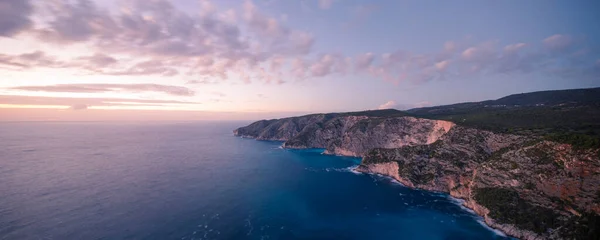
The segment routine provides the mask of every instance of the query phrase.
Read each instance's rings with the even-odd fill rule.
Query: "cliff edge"
[[[466,200],[465,205],[484,217],[486,223],[512,236],[524,239],[600,239],[600,152],[599,148],[579,149],[569,144],[548,141],[538,136],[501,133],[456,125],[450,121],[416,118],[395,109],[347,113],[316,114],[289,118],[259,121],[233,131],[235,135],[263,140],[282,140],[284,148],[324,148],[327,154],[364,157],[357,171],[389,176],[409,187],[448,193],[452,196]]]
[[[574,149],[571,145],[547,141],[539,138],[495,133],[474,129],[455,127],[433,144],[417,146],[409,146],[393,149],[374,149],[366,154],[357,171],[380,174],[392,177],[408,187],[448,193],[452,196],[465,200],[465,205],[484,217],[486,223],[512,236],[524,239],[599,239],[598,231],[600,223],[600,171],[599,150],[585,149]]]
[[[269,140],[284,141],[283,147],[299,149],[308,148],[321,148],[326,149],[326,153],[340,155],[361,157],[370,150],[376,148],[395,148],[406,146],[429,144],[435,142],[455,125],[449,121],[425,119],[406,116],[402,111],[392,110],[377,110],[363,112],[345,113],[317,114],[272,120],[262,120],[234,130],[234,135],[243,137],[254,138],[258,140]]]

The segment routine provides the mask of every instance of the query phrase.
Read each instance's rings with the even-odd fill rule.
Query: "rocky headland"
[[[317,114],[272,120],[262,120],[234,130],[236,136],[266,140],[284,141],[283,147],[296,149],[309,148],[323,148],[327,154],[364,157],[357,171],[390,176],[408,187],[448,193],[452,196],[464,200],[464,205],[483,217],[488,225],[501,230],[511,236],[524,239],[592,239],[598,237],[600,222],[600,170],[599,149],[579,149],[567,144],[550,141],[534,136],[499,133],[457,125],[449,121],[428,119],[409,116],[404,112],[393,110],[382,110],[350,113]]]

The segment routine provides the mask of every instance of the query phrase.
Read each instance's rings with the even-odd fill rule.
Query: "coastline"
[[[457,196],[454,196],[449,192],[431,190],[412,186],[408,186],[400,180],[393,176],[388,175],[361,169],[362,164],[347,169],[352,173],[357,174],[367,174],[382,177],[390,180],[397,184],[407,188],[434,193],[438,193],[446,195],[450,199],[457,205],[461,207],[462,209],[479,217],[476,221],[490,230],[500,236],[509,237],[517,239],[520,237],[510,233],[517,231],[521,232],[523,230],[519,230],[511,226],[506,226],[495,223],[494,220],[484,215],[474,207],[469,206],[467,199],[464,199]],[[303,150],[318,149],[316,148],[293,148],[287,147],[283,144],[278,148],[290,150]],[[342,157],[357,157],[355,156],[350,156],[324,151],[320,154]],[[526,238],[529,239],[540,239],[535,237],[533,238]]]
[[[397,179],[393,176],[370,171],[367,169],[361,169],[362,164],[355,167],[352,171],[358,172],[364,174],[374,175],[386,178],[404,187],[417,190],[426,191],[428,192],[445,194],[458,205],[465,210],[476,215],[481,218],[477,221],[496,233],[496,234],[518,239],[536,240],[541,239],[535,234],[528,231],[519,229],[509,225],[498,224],[492,219],[485,215],[482,210],[480,205],[473,203],[475,205],[470,205],[468,199],[466,199],[453,195],[449,192],[433,190],[411,186],[404,185],[401,180]],[[518,232],[520,236],[516,236]],[[525,235],[525,239],[521,237]]]
[[[398,162],[393,161],[384,163],[381,163],[366,161],[370,164],[362,164],[365,160],[365,156],[358,156],[351,154],[344,154],[344,151],[328,151],[326,149],[320,154],[343,157],[353,157],[361,159],[359,165],[350,170],[352,173],[359,174],[365,173],[387,177],[407,188],[416,189],[431,192],[447,194],[448,196],[461,201],[461,207],[473,212],[479,217],[478,221],[494,231],[498,231],[510,238],[528,240],[535,240],[560,238],[560,232],[556,231],[552,231],[546,232],[549,236],[541,237],[545,235],[508,223],[499,223],[496,219],[492,218],[491,210],[477,202],[473,195],[471,184],[463,185],[467,188],[454,189],[454,186],[458,183],[454,181],[464,181],[468,182],[468,179],[458,180],[448,179],[429,186],[416,183],[404,176],[400,176]],[[284,143],[279,147],[285,149],[292,150],[323,149],[319,148],[288,146]],[[251,136],[245,136],[242,138],[252,138],[259,141],[270,140],[262,138],[254,138]],[[473,176],[467,178],[472,178],[478,174],[476,170]],[[277,142],[283,142],[278,139]]]
[[[359,164],[358,166],[348,168],[349,172],[356,174],[366,174],[378,176],[386,178],[404,187],[418,190],[444,194],[446,195],[464,210],[474,214],[481,218],[481,219],[476,220],[481,224],[498,235],[502,236],[506,236],[518,239],[520,238],[511,233],[519,230],[512,227],[505,227],[496,223],[491,219],[486,216],[467,204],[467,200],[453,195],[449,192],[431,190],[407,185],[400,180],[393,176],[388,175],[361,169],[362,164]],[[257,141],[285,142],[278,140],[267,140],[257,139],[253,137],[233,134],[234,136],[246,139],[253,139]],[[317,148],[300,148],[286,147],[284,143],[277,148],[289,150],[302,150],[319,149]],[[320,154],[342,157],[357,157],[355,156],[350,156],[329,152],[325,150]],[[538,239],[536,238],[527,238],[530,239]]]
[[[506,226],[499,224],[495,223],[494,220],[486,216],[479,211],[474,207],[469,206],[467,199],[464,199],[457,196],[453,196],[450,192],[438,191],[415,187],[413,186],[408,186],[398,179],[393,176],[388,175],[361,169],[362,164],[360,164],[348,170],[353,173],[358,174],[366,174],[378,176],[386,178],[404,187],[434,193],[440,193],[446,195],[464,210],[474,214],[479,217],[478,222],[483,225],[490,230],[501,236],[507,236],[512,238],[519,239],[519,236],[510,233],[519,232],[523,231],[515,228],[511,226]],[[325,151],[320,154],[323,154],[342,157],[356,157],[354,156],[348,156]],[[282,145],[281,148],[286,149],[298,149],[296,148],[289,148]],[[526,238],[529,239],[539,239],[536,237],[532,238]],[[304,148],[301,150],[312,149],[310,148]]]
[[[383,177],[388,179],[402,186],[407,188],[430,192],[433,193],[440,193],[445,195],[450,198],[450,199],[464,210],[476,215],[482,219],[478,219],[478,222],[483,225],[490,230],[501,236],[506,236],[519,239],[518,237],[510,234],[503,229],[502,228],[498,228],[494,226],[489,224],[487,218],[478,213],[476,210],[469,207],[466,200],[452,195],[448,192],[438,191],[434,191],[421,188],[407,186],[397,179],[391,176],[373,172],[367,171],[360,169],[361,165],[354,167],[351,171],[355,172]]]

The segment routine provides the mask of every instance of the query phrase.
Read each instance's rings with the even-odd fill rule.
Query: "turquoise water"
[[[230,131],[247,123],[232,122],[174,123],[66,123],[5,123],[0,126],[0,232],[0,239],[505,239],[481,224],[479,218],[461,207],[446,195],[408,189],[386,178],[351,172],[361,159],[323,155],[320,150],[286,150],[279,147],[282,143],[250,140],[234,137]]]

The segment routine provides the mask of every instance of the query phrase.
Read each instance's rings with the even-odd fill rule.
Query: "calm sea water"
[[[250,140],[232,136],[232,129],[248,123],[227,122],[176,123],[4,123],[0,124],[0,239],[420,239],[505,239],[478,223],[479,218],[465,210],[446,195],[408,189],[382,177],[353,173],[350,169],[358,164],[361,159],[321,155],[317,150],[298,151],[279,149],[281,143]]]

